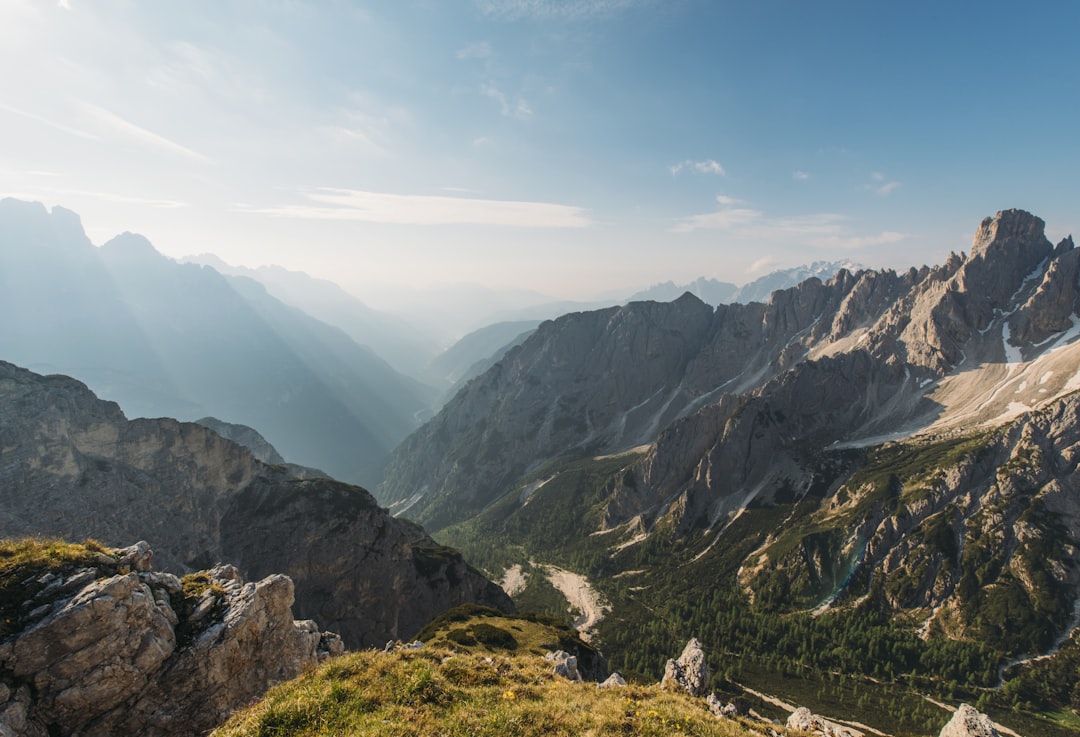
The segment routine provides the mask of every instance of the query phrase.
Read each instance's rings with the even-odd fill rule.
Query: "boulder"
[[[612,672],[607,679],[598,685],[599,688],[609,688],[624,687],[628,684],[623,677],[618,672]]]
[[[808,732],[816,737],[854,737],[852,732],[817,715],[812,714],[810,710],[805,707],[800,707],[788,717],[786,727],[790,730],[800,730]]]
[[[550,652],[545,656],[545,660],[554,663],[553,673],[574,682],[581,682],[583,679],[578,669],[578,658],[562,650]]]

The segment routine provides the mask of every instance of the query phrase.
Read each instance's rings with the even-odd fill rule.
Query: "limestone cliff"
[[[203,734],[277,682],[292,679],[343,647],[336,635],[320,633],[314,622],[292,620],[293,583],[285,576],[277,575],[246,584],[233,566],[221,566],[184,579],[150,570],[150,546],[141,543],[125,550],[108,551],[89,546],[62,546],[75,551],[73,559],[46,566],[3,560],[3,636],[0,640],[0,734],[39,737],[54,734],[76,734],[91,737],[136,733],[145,737],[175,737]],[[22,546],[49,545],[29,541]]]
[[[90,536],[116,545],[132,539],[150,539],[163,569],[178,573],[227,561],[251,578],[286,572],[295,581],[297,613],[341,634],[350,647],[384,644],[387,639],[408,637],[439,612],[468,601],[509,609],[509,598],[450,550],[438,546],[415,524],[390,518],[363,489],[327,479],[296,479],[283,467],[265,465],[242,447],[199,425],[164,419],[128,421],[115,403],[99,400],[82,383],[63,376],[42,376],[0,361],[0,535]]]

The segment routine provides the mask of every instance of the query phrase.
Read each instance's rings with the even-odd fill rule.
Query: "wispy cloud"
[[[608,16],[631,7],[642,4],[644,0],[475,0],[475,4],[484,15],[503,20],[536,19],[563,19],[578,20],[593,17]]]
[[[797,181],[807,181],[810,177],[809,173],[804,171],[798,170],[792,173],[792,178]]]
[[[872,183],[865,185],[865,189],[871,190],[880,196],[887,196],[902,185],[900,181],[888,181],[884,174],[880,172],[873,172],[871,175]]]
[[[686,233],[701,229],[717,229],[728,230],[750,225],[760,220],[763,215],[760,211],[745,207],[738,207],[744,203],[740,200],[723,195],[717,195],[716,200],[719,207],[715,212],[693,215],[680,221],[674,226],[673,231],[679,233]]]
[[[833,250],[852,250],[871,246],[895,243],[909,238],[907,234],[891,231],[885,231],[877,234],[863,235],[852,233],[846,216],[833,213],[818,213],[806,215],[778,217],[767,217],[763,212],[744,206],[746,202],[722,195],[716,198],[718,209],[713,212],[689,216],[677,222],[672,229],[675,233],[687,233],[702,229],[724,230],[736,237],[763,242],[795,243]]]
[[[506,117],[511,117],[520,120],[527,120],[533,117],[534,112],[530,104],[521,96],[513,100],[492,83],[486,83],[481,88],[481,93],[499,103],[501,114]]]
[[[767,270],[776,267],[780,262],[777,258],[770,256],[766,256],[755,261],[747,268],[747,273],[753,274]]]
[[[188,203],[180,200],[166,199],[127,195],[105,191],[50,187],[43,187],[32,197],[39,200],[43,194],[68,198],[85,198],[118,204],[128,204],[161,209],[175,209],[189,207]],[[40,172],[40,174],[53,175],[50,173]]]
[[[86,102],[83,106],[86,111],[117,133],[143,144],[206,164],[214,164],[210,158],[200,153],[158,134],[137,125],[108,110]]]
[[[472,59],[483,59],[490,58],[493,54],[493,50],[489,42],[484,41],[470,44],[457,51],[455,55],[457,59],[461,60]]]
[[[320,188],[304,194],[306,203],[264,208],[241,206],[236,208],[245,212],[283,217],[412,225],[487,225],[532,228],[582,228],[593,225],[584,208],[547,202],[508,201],[473,198],[424,195],[406,195],[334,188]]]
[[[712,174],[722,176],[726,174],[724,167],[714,160],[710,159],[700,161],[686,160],[678,163],[668,168],[673,176],[677,175],[683,171],[690,171],[702,174]]]
[[[56,122],[39,115],[14,107],[0,103],[0,110],[25,118],[70,135],[89,140],[97,140],[98,136],[82,130],[63,124]]]
[[[388,150],[374,140],[372,133],[361,126],[350,127],[342,126],[323,126],[317,130],[337,144],[357,148],[366,153],[377,156],[389,156]]]

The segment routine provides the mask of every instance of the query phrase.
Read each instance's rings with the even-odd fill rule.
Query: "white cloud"
[[[322,126],[318,130],[336,144],[357,148],[366,153],[377,156],[387,156],[390,152],[374,140],[372,133],[360,126],[351,127],[339,126]]]
[[[642,0],[475,0],[475,4],[483,14],[503,20],[536,19],[562,19],[579,20],[592,17],[611,15],[631,7],[642,4]]]
[[[714,160],[710,159],[708,160],[698,161],[686,160],[668,168],[673,176],[674,176],[685,170],[703,174],[712,174],[724,176],[726,173],[723,167]]]
[[[213,164],[212,160],[206,156],[167,138],[139,126],[103,108],[86,103],[83,106],[86,111],[113,130],[124,136],[144,144],[206,164]]]
[[[237,207],[244,212],[296,218],[415,225],[491,225],[530,228],[584,228],[592,224],[584,208],[547,202],[510,201],[445,196],[407,195],[332,188],[320,188],[304,195],[308,203],[265,208]]]
[[[456,52],[456,58],[460,60],[471,59],[483,59],[491,57],[493,53],[492,47],[488,41],[471,43]]]
[[[689,216],[677,222],[672,228],[673,232],[686,233],[702,229],[722,230],[737,238],[762,243],[776,243],[794,245],[804,245],[833,250],[850,250],[899,242],[910,237],[903,233],[888,231],[873,235],[853,234],[847,224],[848,217],[833,213],[817,213],[806,215],[778,217],[767,217],[759,210],[737,206],[747,204],[737,199],[721,195],[716,198],[719,208],[713,212]]]
[[[810,175],[806,172],[799,170],[792,172],[792,178],[798,181],[805,181],[809,179]]]
[[[715,199],[717,203],[724,207],[729,207],[740,204],[745,204],[745,201],[740,199],[731,197],[726,195],[717,195]]]
[[[41,187],[29,199],[41,200],[55,197],[72,198],[84,198],[119,204],[128,204],[161,209],[175,209],[189,207],[189,203],[179,200],[127,195],[110,192],[58,187]],[[34,172],[38,174],[52,176],[59,176],[50,172]]]
[[[506,117],[511,117],[520,120],[527,120],[534,116],[534,112],[530,104],[523,98],[519,97],[515,100],[511,100],[508,96],[492,83],[486,83],[481,88],[481,93],[499,103],[501,114]]]
[[[872,183],[864,185],[864,189],[869,190],[880,196],[887,196],[901,186],[901,182],[897,181],[888,181],[884,173],[880,172],[872,172],[870,175]]]
[[[747,273],[753,274],[756,273],[771,269],[779,265],[780,261],[776,258],[771,256],[766,256],[755,261],[747,268]]]
[[[63,124],[48,119],[25,110],[0,103],[0,110],[23,117],[46,126],[73,136],[89,140],[97,140],[98,136],[82,130]]]

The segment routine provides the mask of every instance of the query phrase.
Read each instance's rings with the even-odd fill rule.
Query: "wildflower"
[[[502,694],[502,699],[510,701],[516,699],[516,693],[512,690],[508,690]]]

